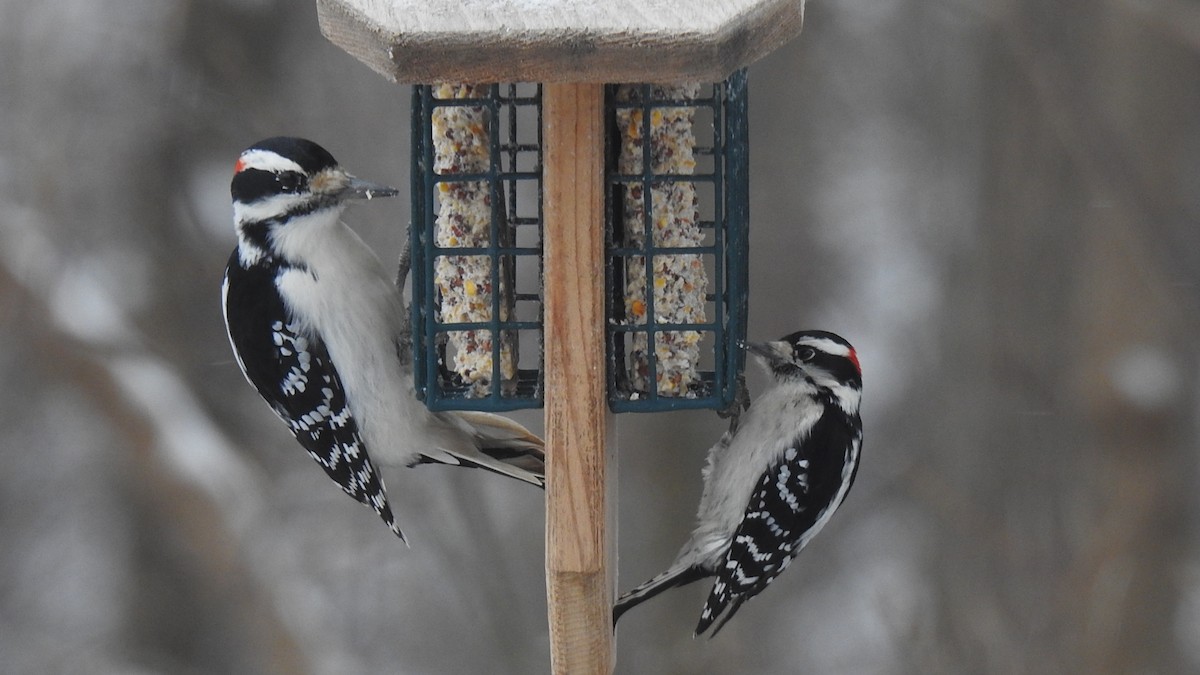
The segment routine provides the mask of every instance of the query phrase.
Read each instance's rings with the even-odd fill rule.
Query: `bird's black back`
[[[298,335],[276,286],[277,268],[264,262],[243,268],[236,249],[230,259],[226,273],[226,321],[230,339],[246,377],[289,428],[311,457],[321,465],[327,475],[358,501],[373,508],[395,533],[403,538],[385,496],[382,483],[370,460],[356,421],[349,411],[343,386],[325,345],[318,335]]]

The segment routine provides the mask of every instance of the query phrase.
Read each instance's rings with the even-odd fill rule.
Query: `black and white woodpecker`
[[[620,597],[614,609],[614,622],[628,609],[668,589],[708,577],[716,577],[694,634],[699,635],[710,627],[714,636],[745,602],[763,590],[824,527],[850,490],[858,469],[862,437],[859,409],[862,382],[860,365],[854,348],[844,339],[826,331],[800,331],[766,344],[748,343],[744,346],[767,368],[773,382],[709,452],[695,530],[668,570]]]
[[[401,294],[374,253],[339,218],[350,200],[394,196],[398,190],[359,179],[347,173],[323,147],[302,138],[277,137],[260,141],[242,152],[236,162],[231,188],[238,245],[229,259],[222,289],[225,320],[231,344],[242,372],[327,474],[355,499],[371,507],[401,539],[405,539],[391,511],[380,472],[427,462],[483,468],[544,487],[544,442],[519,424],[501,416],[477,412],[432,413],[414,395],[411,359],[404,334],[406,308]]]

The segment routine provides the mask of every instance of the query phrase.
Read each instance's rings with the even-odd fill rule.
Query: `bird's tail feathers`
[[[390,505],[384,504],[383,509],[378,512],[380,516],[389,527],[394,534],[399,537],[406,547],[412,548],[406,536],[398,524],[391,510]]]
[[[377,489],[370,492],[362,490],[356,490],[352,487],[343,486],[343,490],[362,504],[372,509],[384,522],[389,528],[407,547],[411,547],[406,536],[399,525],[383,490],[382,482],[380,482]]]
[[[416,463],[434,463],[483,469],[529,483],[539,487],[545,488],[544,468],[536,472],[523,468],[515,462],[509,462],[494,458],[488,454],[477,449],[469,453],[465,453],[453,450],[441,449],[433,452],[422,453],[421,459]]]
[[[712,630],[707,637],[711,640],[736,613],[748,596],[740,594],[731,597],[724,582],[718,581],[708,599],[694,633],[694,637],[699,636],[712,626]]]
[[[479,411],[461,411],[454,413],[471,427],[476,437],[482,441],[481,445],[514,448],[527,448],[543,452],[545,444],[543,439],[534,434],[521,424],[505,416]]]
[[[545,487],[545,443],[542,439],[517,422],[501,415],[476,411],[462,411],[457,413],[458,417],[469,426],[479,451],[492,461],[484,462],[475,461],[485,468]]]
[[[502,447],[480,447],[480,452],[498,461],[523,470],[535,475],[544,480],[545,470],[545,457],[542,451],[529,448]]]
[[[438,415],[442,422],[456,429],[459,434],[469,437],[467,442],[455,441],[423,452],[419,463],[436,463],[481,468],[545,488],[545,461],[543,440],[518,423],[500,415],[475,411],[457,411]]]
[[[621,596],[614,605],[613,612],[613,623],[615,628],[616,623],[625,612],[642,603],[671,588],[686,585],[710,575],[698,566],[691,565],[686,567],[674,566]]]

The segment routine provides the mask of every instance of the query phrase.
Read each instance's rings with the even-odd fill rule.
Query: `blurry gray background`
[[[791,568],[711,642],[691,637],[708,584],[678,589],[629,613],[619,630],[619,673],[1174,673],[1200,671],[1200,564],[1197,487],[1200,266],[1200,3],[1190,0],[826,0],[810,3],[804,36],[751,68],[752,192],[751,336],[762,339],[817,326],[842,333],[858,346],[865,373],[866,446],[858,483],[839,515]],[[232,360],[219,313],[219,278],[234,241],[227,187],[236,153],[260,137],[282,133],[316,138],[356,174],[407,187],[408,89],[388,83],[319,36],[313,3],[290,0],[0,0],[0,383],[0,671],[7,673],[546,673],[541,497],[539,491],[471,472],[426,467],[392,490],[414,546],[406,551],[372,515],[329,483],[245,383]],[[690,529],[705,450],[725,426],[712,413],[620,417],[620,588],[627,589],[665,567]],[[348,217],[387,260],[398,254],[405,200],[358,206]],[[540,429],[537,412],[519,418]]]

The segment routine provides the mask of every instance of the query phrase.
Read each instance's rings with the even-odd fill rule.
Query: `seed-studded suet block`
[[[646,257],[631,257],[626,268],[625,321],[635,325],[646,324],[648,308],[652,310],[656,324],[704,323],[708,278],[701,255],[671,253],[651,256],[648,275]],[[622,108],[615,112],[620,136],[618,171],[624,174],[642,174],[648,146],[650,173],[657,175],[688,175],[695,172],[695,107]],[[645,214],[649,203],[651,239],[655,247],[699,247],[703,242],[696,186],[687,180],[651,184],[648,196],[642,183],[631,183],[623,195],[623,211],[627,245],[641,248],[646,242]],[[654,333],[654,347],[657,358],[656,389],[661,396],[692,396],[697,382],[702,332],[694,331],[661,331]],[[636,389],[649,390],[648,337],[643,331],[633,335],[633,351],[628,364],[631,383]],[[696,98],[700,88],[697,84],[652,87],[652,99],[685,101]],[[617,89],[617,101],[638,102],[643,90],[639,85],[623,85]],[[653,279],[648,293],[647,279]]]
[[[494,292],[501,292],[500,319],[507,320],[512,310],[512,291],[506,285],[505,274],[500,274],[500,289],[495,288],[491,259],[485,255],[439,255],[435,261],[435,280],[439,301],[439,319],[444,323],[468,323],[489,321],[492,317]],[[439,106],[432,111],[435,174],[480,174],[489,171],[490,160],[489,110],[479,105]],[[439,181],[436,193],[438,211],[435,223],[435,244],[440,247],[455,248],[487,247],[493,233],[492,220],[496,210],[492,202],[492,187],[487,180]],[[492,333],[487,329],[447,332],[448,368],[470,387],[470,395],[485,396],[489,393],[493,371]],[[487,87],[461,84],[439,84],[434,89],[434,97],[441,99],[481,98],[487,94]],[[500,374],[503,381],[515,377],[516,345],[511,335],[501,335]]]

